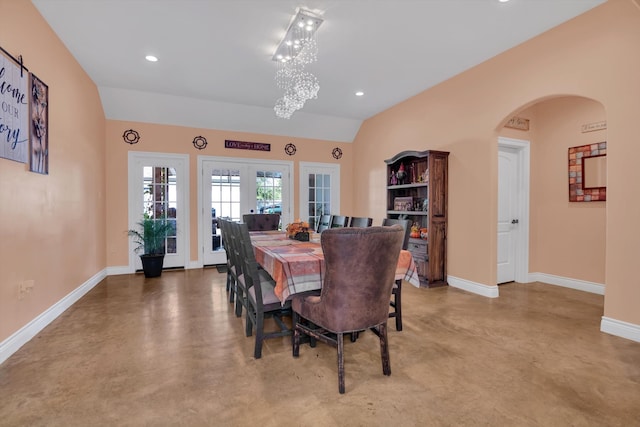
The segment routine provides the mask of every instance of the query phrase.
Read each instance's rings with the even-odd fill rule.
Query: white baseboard
[[[569,288],[588,292],[597,294],[604,295],[605,291],[605,285],[602,284],[575,279],[542,273],[529,273],[529,282],[537,281],[545,283]]]
[[[491,298],[497,298],[499,295],[498,285],[491,286],[463,279],[448,275],[447,280],[449,286],[453,287],[477,294],[483,296]]]
[[[116,275],[133,274],[137,272],[128,266],[116,266],[112,267],[107,267],[106,270],[108,276]],[[197,269],[204,267],[200,261],[190,261],[188,265],[184,269]]]
[[[198,261],[190,261],[188,265],[187,264],[186,269],[194,269],[203,268],[203,264],[201,261],[197,260]]]
[[[0,343],[0,364],[2,363],[29,341],[67,309],[71,306],[107,276],[106,269],[97,273],[77,288],[63,298],[6,339]]]
[[[107,276],[117,275],[132,274],[136,272],[128,267],[130,266],[115,266],[113,267],[108,267],[106,268],[106,272]]]
[[[634,341],[640,342],[640,325],[630,323],[614,319],[603,316],[601,321],[601,325],[600,330],[603,332],[620,337]]]

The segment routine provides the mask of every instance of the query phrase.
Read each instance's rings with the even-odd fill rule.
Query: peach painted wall
[[[22,55],[26,66],[49,86],[49,175],[41,175],[29,172],[27,165],[0,159],[0,339],[0,343],[106,267],[105,242],[104,115],[96,87],[46,23],[30,1],[0,0],[0,8],[3,18],[0,27],[0,45],[15,56]],[[34,289],[19,299],[18,283],[26,280],[34,280]]]
[[[530,258],[529,271],[605,284],[606,212],[606,202],[568,202],[568,151],[570,147],[607,141],[606,130],[582,133],[582,125],[606,120],[604,109],[600,103],[580,97],[562,97],[537,103],[519,116],[532,116],[530,224]]]
[[[128,266],[128,240],[125,232],[128,227],[127,205],[128,201],[127,168],[129,151],[189,154],[190,184],[190,252],[192,261],[196,261],[200,252],[198,248],[197,175],[197,159],[198,155],[207,156],[294,161],[294,187],[292,194],[294,205],[294,218],[299,218],[299,162],[339,163],[341,172],[341,195],[340,206],[342,212],[352,212],[352,207],[353,155],[352,144],[319,140],[183,127],[144,123],[108,120],[106,126],[107,154],[106,158],[107,188],[107,203],[109,207],[107,219],[107,265],[115,267]],[[230,149],[224,149],[224,139],[267,143],[271,144],[271,152]],[[139,143],[131,145],[124,142],[122,135],[127,129],[135,129],[142,136]],[[204,136],[208,143],[206,149],[198,150],[191,144],[195,136]],[[294,156],[288,156],[284,151],[284,146],[289,143],[295,144],[297,149]],[[339,161],[332,157],[332,149],[338,146],[344,154]]]
[[[640,55],[636,54],[640,41],[640,10],[632,0],[610,0],[604,4],[570,21],[408,100],[366,121],[355,138],[355,185],[366,187],[369,183],[380,188],[379,192],[354,192],[355,205],[366,207],[366,211],[378,219],[384,217],[384,159],[400,151],[432,149],[450,151],[449,174],[448,275],[492,287],[496,282],[497,154],[497,138],[505,121],[514,114],[542,100],[557,96],[574,95],[595,100],[603,106],[608,121],[608,184],[606,210],[605,316],[640,325],[640,288],[635,267],[640,249],[640,200],[634,196],[640,192],[640,168],[636,167],[640,154],[640,143],[636,124],[640,103]],[[564,253],[541,242],[533,251],[549,250],[549,257],[564,258]]]

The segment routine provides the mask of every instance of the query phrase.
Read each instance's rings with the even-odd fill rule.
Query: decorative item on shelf
[[[193,139],[193,143],[194,147],[200,150],[204,149],[207,145],[207,141],[205,137],[201,136],[198,136]]]
[[[342,151],[339,147],[335,147],[332,152],[332,156],[336,159],[340,159],[342,156]]]
[[[395,171],[392,170],[390,176],[390,180],[389,184],[392,185],[397,185],[398,182],[397,177]]]
[[[422,208],[421,208],[423,212],[428,212],[428,200],[429,199],[425,198],[422,203]]]
[[[310,236],[309,229],[309,223],[298,219],[296,221],[287,225],[286,230],[286,234],[289,238],[301,241],[309,241]]]
[[[428,229],[426,228],[421,228],[420,231],[420,238],[426,240],[428,237]]]
[[[420,231],[419,227],[417,223],[414,223],[411,228],[410,235],[411,238],[420,238]]]
[[[394,200],[394,209],[392,210],[399,211],[412,211],[413,209],[413,197],[396,197]]]
[[[417,181],[416,172],[416,168],[415,164],[411,163],[409,167],[410,169],[411,179],[411,183],[416,183]]]
[[[428,184],[429,180],[429,173],[428,169],[424,169],[426,170],[422,173],[422,180],[421,178],[422,183]]]
[[[296,147],[293,143],[289,143],[285,146],[284,150],[287,155],[291,156],[295,154],[296,152]]]
[[[138,143],[140,140],[140,136],[138,132],[132,129],[131,129],[124,131],[123,138],[124,142],[125,142],[132,145]]]
[[[398,170],[396,174],[398,180],[398,184],[404,184],[405,182],[406,175],[407,175],[405,170],[404,163],[401,163]]]

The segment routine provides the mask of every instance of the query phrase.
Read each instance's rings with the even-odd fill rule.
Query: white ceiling
[[[494,0],[307,0],[300,3],[293,0],[31,0],[98,87],[106,116],[110,119],[162,123],[196,127],[352,142],[362,121],[388,108],[598,5],[607,0],[512,0],[505,4]],[[318,32],[319,60],[308,68],[319,78],[321,88],[317,100],[311,100],[289,120],[275,118],[273,104],[281,95],[274,81],[276,65],[271,58],[297,7],[319,12],[325,19]],[[156,55],[160,61],[151,64],[143,58],[148,54]],[[353,95],[358,89],[366,92],[362,98]]]

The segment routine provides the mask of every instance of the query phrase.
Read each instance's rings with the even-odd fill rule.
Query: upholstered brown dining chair
[[[389,314],[389,318],[395,318],[395,326],[397,331],[402,331],[402,302],[401,298],[402,294],[402,279],[397,279],[394,283],[392,290],[392,297],[390,304],[392,310]],[[402,226],[404,230],[404,237],[402,249],[408,249],[411,223],[411,220],[405,219],[396,219],[384,218],[382,224],[384,226],[389,226],[398,224]]]
[[[339,393],[345,393],[344,374],[343,335],[362,330],[370,329],[379,337],[383,371],[384,375],[391,375],[387,334],[387,326],[390,295],[404,232],[400,226],[386,227],[379,227],[328,229],[321,234],[321,243],[325,260],[325,274],[320,295],[294,295],[291,300],[294,317],[293,357],[298,357],[300,350],[300,333],[306,334],[313,340],[318,340],[337,347]]]
[[[280,222],[280,214],[243,214],[243,221],[248,227],[249,231],[263,231],[278,230]]]

